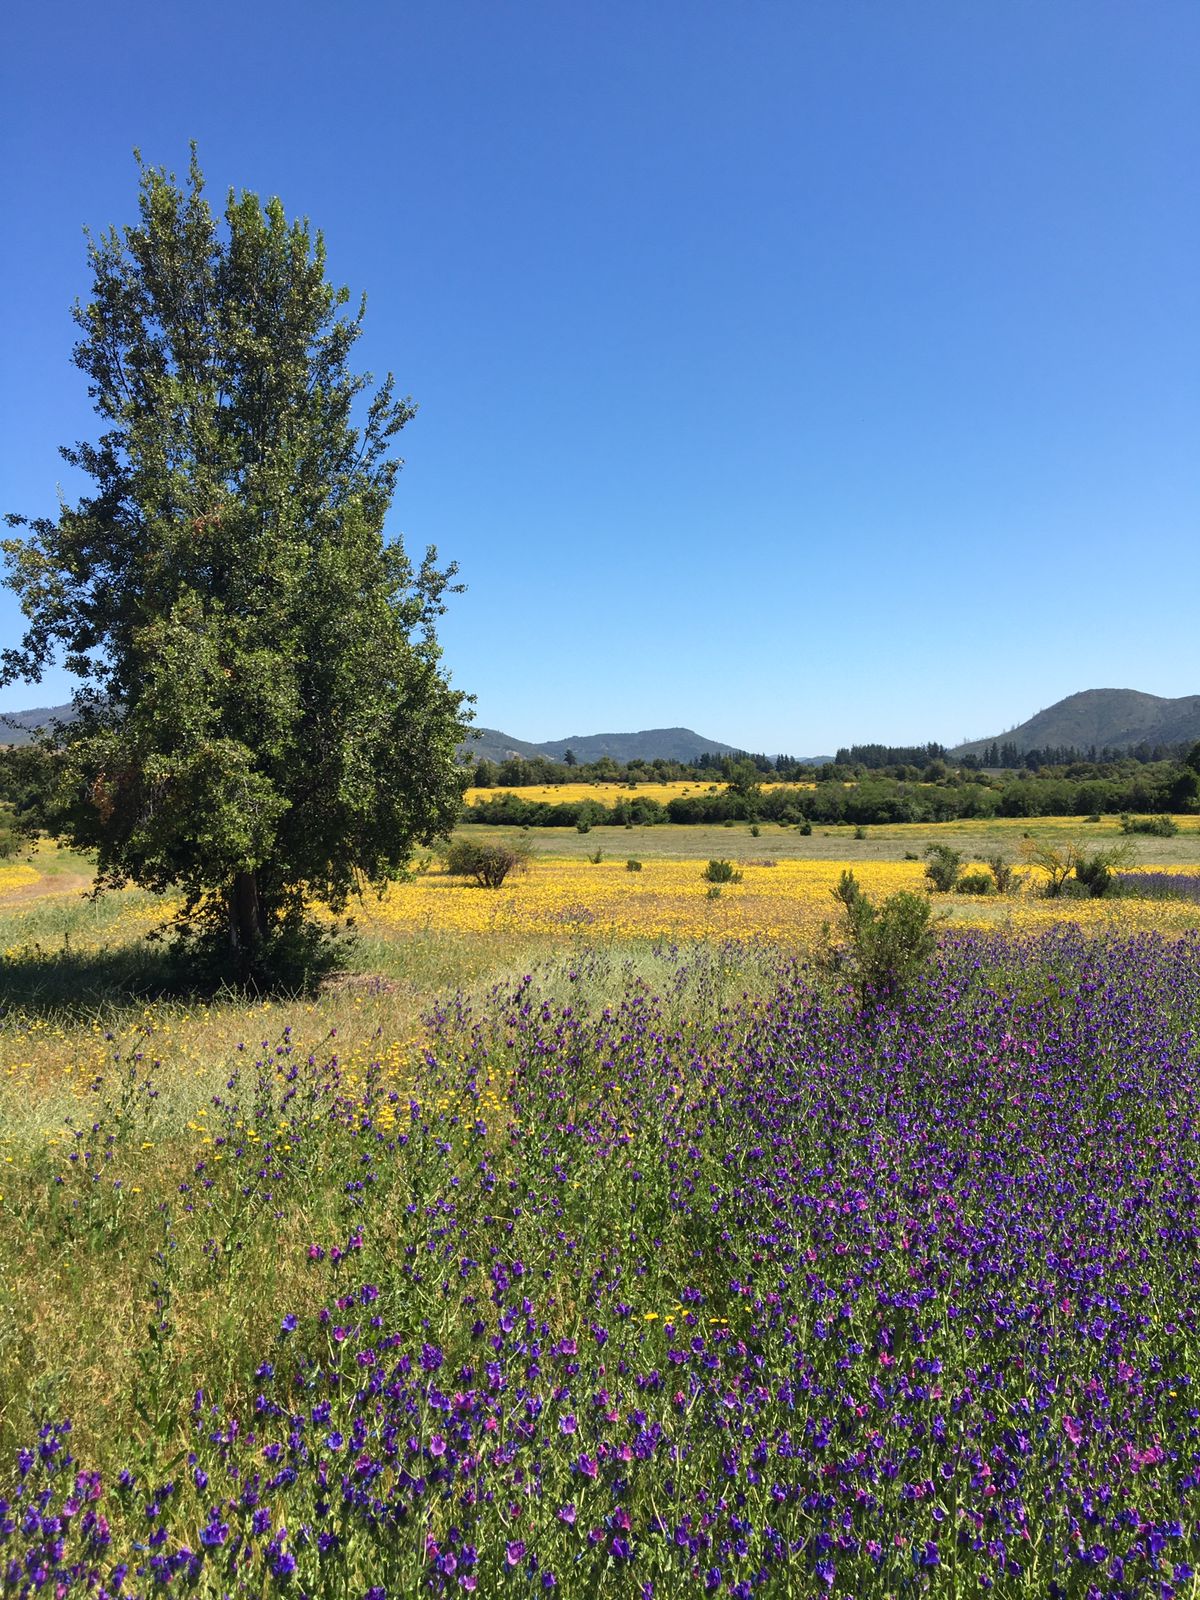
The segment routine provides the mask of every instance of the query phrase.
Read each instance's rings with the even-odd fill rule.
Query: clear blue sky
[[[88,288],[81,228],[133,220],[136,178],[130,149],[182,172],[193,137],[217,202],[230,184],[276,194],[326,232],[332,275],[369,295],[364,361],[416,398],[391,528],[458,560],[469,589],[444,621],[445,660],[484,723],[530,739],[681,723],[737,745],[808,755],[854,740],[952,740],[999,731],[1078,688],[1121,685],[1166,695],[1200,692],[1200,7],[1192,0],[942,0],[721,0],[404,0],[334,7],[304,1],[90,6],[68,2],[15,8],[3,37],[3,509],[53,513],[57,485],[76,493],[56,446],[94,431],[82,375],[70,365],[69,303]],[[4,709],[66,698],[67,678],[0,691]],[[7,591],[0,600],[0,637],[12,637],[21,620]]]

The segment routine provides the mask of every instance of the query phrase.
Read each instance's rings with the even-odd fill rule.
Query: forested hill
[[[532,758],[540,756],[560,762],[569,750],[581,765],[608,757],[620,764],[639,759],[646,761],[661,760],[690,763],[706,754],[723,755],[736,753],[735,747],[706,738],[687,728],[675,727],[634,732],[578,735],[537,744],[519,740],[497,730],[485,728],[475,729],[479,737],[469,739],[461,749],[477,761],[483,759],[499,763],[514,755]]]
[[[69,704],[50,707],[43,707],[0,714],[0,745],[23,745],[30,741],[36,729],[48,726],[57,721],[69,721],[73,714],[73,707]]]
[[[620,764],[639,759],[650,761],[658,759],[688,764],[706,754],[723,755],[736,753],[735,747],[702,736],[689,729],[680,727],[644,730],[636,732],[583,735],[537,743],[519,739],[499,730],[480,727],[460,748],[460,755],[474,761],[487,760],[499,763],[513,756],[561,760],[569,749],[581,765],[607,756]],[[73,710],[69,704],[8,713],[8,720],[0,723],[0,744],[20,745],[28,742],[34,730],[55,721],[69,720]]]
[[[1145,743],[1156,745],[1181,745],[1200,741],[1200,696],[1165,698],[1127,689],[1093,689],[1068,696],[1010,731],[959,745],[950,753],[956,757],[971,755],[983,758],[991,746],[1013,746],[1018,751],[1071,748],[1082,752],[1093,748],[1117,750]]]

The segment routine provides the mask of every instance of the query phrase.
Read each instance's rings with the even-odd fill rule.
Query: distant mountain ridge
[[[973,740],[953,747],[952,756],[980,755],[992,744],[1014,744],[1019,751],[1071,747],[1085,751],[1092,747],[1117,749],[1142,744],[1179,744],[1200,741],[1200,694],[1169,699],[1127,689],[1092,689],[1073,694],[1043,710],[1015,728],[984,739]]]
[[[718,755],[739,753],[736,747],[706,738],[687,728],[650,729],[636,732],[581,735],[538,743],[518,739],[500,730],[478,727],[459,747],[460,756],[501,762],[512,757],[560,759],[570,749],[581,765],[608,756],[620,764],[635,759],[650,761],[658,759],[688,763],[709,752]],[[29,743],[35,730],[54,721],[70,721],[73,707],[69,704],[3,714],[0,718],[0,745]]]
[[[727,755],[737,753],[736,747],[706,738],[687,728],[675,727],[634,732],[582,735],[536,743],[516,739],[495,729],[481,728],[474,730],[478,737],[470,738],[460,747],[460,752],[474,757],[499,762],[514,756],[529,758],[539,757],[560,761],[569,749],[580,764],[594,762],[606,756],[619,763],[639,759],[647,761],[658,759],[688,763],[705,754]]]
[[[1041,711],[1018,726],[989,737],[960,743],[949,751],[952,756],[982,755],[991,744],[1013,744],[1019,752],[1037,749],[1120,749],[1144,743],[1153,745],[1190,744],[1200,741],[1200,695],[1166,698],[1128,689],[1092,689],[1073,694]],[[459,748],[460,757],[499,763],[512,757],[561,759],[569,749],[581,765],[607,756],[621,764],[631,760],[693,762],[705,754],[738,755],[742,748],[707,738],[690,729],[681,727],[574,736],[540,742],[524,741],[494,728],[476,727]],[[56,720],[70,721],[73,708],[68,704],[0,714],[0,745],[28,743],[35,729]],[[799,759],[819,764],[833,759],[823,756]]]
[[[0,745],[21,745],[30,742],[35,731],[57,721],[70,721],[73,714],[73,705],[67,704],[58,706],[34,708],[16,712],[0,713]]]

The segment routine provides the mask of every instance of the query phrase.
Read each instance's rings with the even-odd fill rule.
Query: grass
[[[854,825],[823,827],[815,824],[811,835],[802,835],[797,828],[762,822],[757,837],[751,834],[749,823],[686,826],[670,824],[629,828],[598,825],[582,836],[575,828],[485,828],[473,824],[464,832],[528,841],[538,853],[566,859],[584,859],[600,845],[606,854],[704,862],[713,856],[770,856],[781,860],[814,861],[854,860],[888,862],[903,861],[906,851],[920,854],[928,843],[946,843],[977,860],[999,851],[1016,860],[1023,834],[1083,840],[1097,848],[1123,839],[1117,816],[1092,824],[1081,818],[960,819],[954,822],[869,825],[866,839],[856,840]],[[1185,864],[1200,861],[1200,818],[1177,817],[1181,832],[1171,839],[1138,836],[1137,862],[1148,865]]]

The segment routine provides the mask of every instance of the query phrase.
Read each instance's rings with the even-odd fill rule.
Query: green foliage
[[[7,859],[16,853],[22,842],[17,829],[15,814],[11,806],[0,803],[0,860]]]
[[[716,884],[736,883],[742,881],[742,872],[735,870],[731,861],[724,859],[710,859],[702,873],[702,877],[708,882]]]
[[[595,850],[589,854],[587,859],[593,864],[599,864],[603,858],[603,850],[601,846],[597,846]]]
[[[849,970],[861,1003],[894,998],[908,990],[936,952],[936,925],[928,897],[909,891],[898,891],[876,906],[864,892],[851,871],[844,871],[832,895],[843,906],[848,946],[827,951],[823,963],[834,971]]]
[[[728,794],[735,802],[738,816],[752,818],[757,815],[762,799],[762,775],[754,761],[747,758],[737,759],[726,757],[723,763],[723,772]]]
[[[528,871],[531,854],[526,845],[513,845],[500,841],[482,841],[455,839],[447,850],[445,860],[446,870],[450,875],[473,878],[481,887],[498,890],[511,873]]]
[[[853,835],[854,839],[859,841],[867,839],[868,835],[866,827],[859,823],[855,828]]]
[[[582,814],[577,818],[575,826],[577,830],[580,834],[585,834],[591,831],[592,823],[590,815]]]
[[[757,823],[753,823],[750,827],[749,831],[751,836],[756,838],[760,836],[761,831],[759,826]]]
[[[1078,839],[1055,841],[1027,837],[1021,842],[1024,859],[1044,873],[1043,894],[1049,898],[1073,895],[1096,898],[1104,896],[1111,888],[1113,872],[1130,864],[1133,859],[1133,849],[1128,839],[1102,850],[1089,852],[1084,842]]]
[[[1081,854],[1075,865],[1075,880],[1081,884],[1089,897],[1099,898],[1115,891],[1114,871],[1128,865],[1133,857],[1128,846],[1117,845],[1091,854]]]
[[[1012,865],[1001,854],[997,853],[987,858],[987,865],[993,879],[996,892],[1001,895],[1008,895],[1014,892],[1017,886],[1016,874]]]
[[[962,866],[962,853],[942,844],[932,844],[927,847],[925,854],[927,863],[925,871],[932,891],[947,893],[954,889]]]
[[[1137,817],[1124,812],[1120,817],[1121,832],[1126,835],[1146,835],[1158,837],[1175,837],[1179,831],[1178,825],[1170,815],[1164,814],[1148,817]]]
[[[643,864],[639,859],[633,858],[628,858],[626,862],[626,870],[629,872],[641,872],[643,869]]]
[[[955,887],[957,893],[967,895],[988,895],[996,892],[996,884],[991,871],[975,871],[964,873],[958,878]]]
[[[97,858],[97,887],[182,888],[184,924],[216,939],[240,974],[264,972],[275,934],[302,926],[310,898],[339,911],[365,883],[379,887],[402,872],[412,849],[450,830],[460,804],[455,749],[463,734],[464,700],[442,673],[434,627],[455,569],[439,569],[432,549],[418,568],[383,531],[400,465],[391,441],[414,413],[389,376],[372,395],[348,362],[364,318],[325,277],[325,244],[304,222],[288,222],[280,201],[230,194],[222,223],[210,210],[194,155],[187,185],[140,163],[140,220],[90,243],[91,299],[74,312],[80,332],[73,359],[86,376],[103,432],[63,453],[93,483],[93,490],[53,519],[8,518],[16,533],[3,546],[28,625],[22,643],[3,652],[0,682],[37,678],[56,656],[83,680],[72,721],[52,739],[62,753],[44,820]]]

